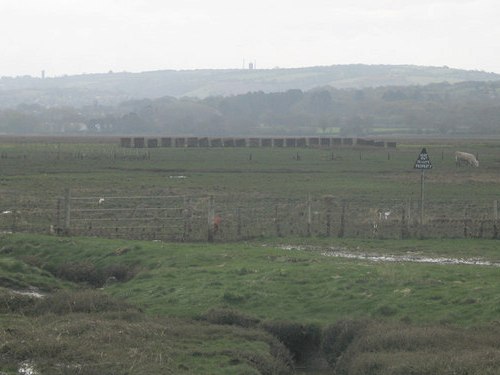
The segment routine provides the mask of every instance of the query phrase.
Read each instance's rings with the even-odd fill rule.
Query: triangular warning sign
[[[426,148],[423,148],[419,155],[417,160],[416,160],[414,168],[417,169],[431,169],[432,167]]]

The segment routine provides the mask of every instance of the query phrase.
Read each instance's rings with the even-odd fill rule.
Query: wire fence
[[[331,196],[292,198],[261,196],[222,195],[207,196],[157,195],[129,196],[95,195],[85,196],[68,190],[64,196],[43,200],[33,196],[27,196],[10,192],[0,192],[0,231],[7,232],[51,233],[57,235],[93,236],[113,238],[178,241],[233,241],[263,237],[340,237],[363,238],[499,238],[498,201],[427,201],[422,222],[420,202],[411,199],[375,201],[367,199],[345,200]]]

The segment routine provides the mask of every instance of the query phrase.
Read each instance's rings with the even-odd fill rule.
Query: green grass
[[[394,324],[367,322],[347,322],[338,322],[325,330],[324,348],[328,361],[334,365],[336,374],[360,375],[364,374],[383,375],[428,374],[463,374],[492,375],[497,373],[500,366],[500,353],[497,343],[498,327],[481,327],[469,330],[459,329],[448,326],[425,325],[418,327],[406,324]]]
[[[224,149],[187,149],[165,148],[137,150],[120,148],[115,144],[34,143],[0,144],[2,175],[0,187],[5,190],[15,190],[50,198],[62,194],[66,186],[81,192],[103,192],[129,193],[167,191],[183,194],[190,193],[215,194],[220,193],[247,194],[289,197],[303,197],[308,194],[317,195],[332,194],[348,200],[363,197],[378,200],[389,197],[393,199],[406,199],[412,195],[418,196],[420,187],[420,173],[412,169],[421,147],[427,145],[401,144],[398,149],[358,148],[344,147],[331,150],[242,148]],[[427,173],[427,189],[428,199],[494,199],[498,182],[496,148],[486,143],[475,143],[468,145],[457,145],[451,142],[426,146],[435,169]],[[479,153],[481,164],[480,169],[464,168],[457,170],[452,157],[456,148]],[[183,180],[169,179],[169,175],[187,175]],[[293,160],[298,153],[301,160]],[[331,160],[332,150],[335,160]]]
[[[472,333],[478,325],[497,324],[500,315],[498,267],[419,264],[415,263],[383,263],[321,256],[321,249],[332,247],[360,254],[381,254],[478,259],[499,262],[498,242],[493,240],[373,240],[325,238],[266,238],[248,242],[218,244],[112,240],[93,238],[59,237],[19,234],[0,234],[0,294],[3,312],[0,327],[0,362],[10,361],[0,371],[14,375],[21,360],[36,357],[47,373],[54,373],[57,363],[75,363],[75,351],[84,343],[86,371],[90,374],[124,373],[135,365],[146,373],[273,373],[268,367],[284,365],[272,355],[273,339],[255,326],[250,332],[240,327],[223,327],[191,321],[214,310],[242,312],[262,322],[282,320],[325,327],[347,317],[382,321],[387,327],[369,329],[360,337],[383,336],[399,323],[437,327],[451,326]],[[360,201],[368,207],[378,207],[383,200],[418,200],[420,173],[412,167],[423,144],[416,141],[398,145],[398,150],[343,148],[332,150],[272,149],[121,149],[114,144],[98,143],[1,143],[0,212],[18,206],[28,210],[41,203],[52,210],[66,187],[71,187],[74,196],[128,195],[217,195],[216,201],[228,196],[238,199],[278,197],[288,200],[327,195],[346,201]],[[427,209],[432,212],[433,203],[446,202],[462,215],[467,205],[480,203],[489,218],[493,200],[498,198],[498,142],[440,141],[427,146],[434,169],[426,173]],[[9,290],[37,290],[50,295],[58,290],[74,292],[96,288],[145,312],[110,311],[53,315],[45,312],[38,317],[15,313],[16,308],[26,308],[26,302],[13,297]],[[351,349],[354,357],[361,352],[360,372],[377,365],[386,374],[391,363],[403,362],[407,352],[394,354],[394,348],[377,343],[380,353],[358,342]],[[479,153],[481,167],[456,169],[452,155],[455,149]],[[120,355],[111,344],[121,343],[132,360],[119,367],[108,365]],[[308,247],[304,251],[282,250],[281,245],[299,245]],[[418,352],[409,362],[426,363],[426,355]],[[135,341],[147,337],[151,342],[138,351]],[[346,359],[343,364],[355,374],[357,364]],[[450,369],[460,368],[460,361],[454,359]],[[168,338],[156,335],[165,326]],[[69,334],[90,326],[75,338]],[[187,179],[170,179],[172,175],[186,175]],[[496,373],[475,371],[479,367],[470,367],[470,373]],[[401,373],[408,373],[408,368],[400,365]],[[168,360],[160,360],[159,352],[164,353]],[[47,336],[43,345],[36,340]],[[100,304],[86,300],[94,308]],[[120,331],[127,332],[121,340]]]
[[[28,360],[38,372],[57,375],[74,373],[85,374],[128,374],[139,372],[143,374],[262,374],[285,374],[291,371],[281,359],[271,352],[281,346],[274,338],[262,331],[235,327],[211,326],[205,323],[168,318],[154,318],[138,315],[97,314],[88,314],[44,315],[30,319],[22,316],[4,315],[0,327],[0,347],[2,351],[0,370],[9,374],[17,374],[21,363]]]
[[[277,319],[324,324],[346,317],[375,318],[421,322],[447,322],[463,325],[471,325],[498,320],[499,293],[496,281],[499,268],[464,265],[441,265],[408,263],[381,263],[322,256],[318,251],[302,251],[284,250],[271,246],[264,247],[257,243],[226,244],[222,245],[133,242],[78,238],[59,238],[39,236],[7,235],[1,239],[16,251],[6,256],[10,262],[33,256],[46,269],[55,270],[67,267],[68,262],[87,262],[102,270],[112,265],[120,265],[135,269],[135,276],[129,281],[109,285],[104,289],[109,293],[139,306],[151,314],[193,318],[213,308],[230,308],[239,310],[261,319]],[[402,242],[398,253],[396,241],[351,241],[329,242],[334,246],[377,254],[395,254],[409,251],[434,257],[451,256],[453,249],[457,249],[456,255],[480,256],[483,260],[498,260],[495,241],[472,241],[450,240]],[[115,250],[127,247],[121,256]]]
[[[89,230],[89,216],[72,217],[73,234],[104,235],[99,226],[107,226],[107,235],[143,238],[139,226],[148,226],[150,238],[202,240],[206,238],[205,219],[196,220],[207,215],[206,197],[212,195],[215,199],[215,211],[223,216],[222,229],[217,240],[230,240],[260,236],[305,234],[305,219],[302,209],[309,196],[312,202],[312,233],[316,236],[327,235],[326,216],[331,217],[330,236],[340,234],[341,207],[347,204],[344,234],[348,237],[362,237],[399,238],[402,227],[396,223],[405,215],[410,226],[408,236],[420,237],[414,224],[419,220],[420,188],[420,172],[412,168],[422,147],[426,145],[434,168],[425,173],[425,219],[453,219],[438,223],[425,237],[464,236],[463,219],[466,214],[474,221],[467,234],[476,237],[492,238],[499,233],[493,229],[493,202],[498,199],[498,142],[470,140],[408,141],[400,142],[397,149],[365,147],[338,147],[331,150],[318,149],[214,148],[174,148],[134,149],[120,148],[117,143],[103,143],[82,139],[79,144],[68,141],[0,143],[0,169],[0,212],[16,210],[18,215],[0,215],[0,226],[3,230],[48,232],[50,225],[62,226],[64,219],[63,205],[57,202],[69,187],[73,197],[177,196],[191,198],[194,222],[187,224],[190,219],[182,218],[186,227],[194,231],[152,229],[152,222],[140,219],[136,224],[129,220],[118,224],[130,224],[137,230],[112,232],[118,221],[93,222]],[[452,155],[456,149],[479,153],[480,168],[457,168]],[[392,210],[391,223],[381,223],[379,233],[373,236],[372,227],[378,209]],[[165,200],[147,199],[148,205],[165,205]],[[331,214],[326,212],[324,197],[331,197]],[[147,202],[137,200],[131,203],[137,207]],[[117,212],[102,212],[109,219]],[[115,208],[126,201],[120,200],[113,202]],[[259,214],[265,227],[259,228]],[[276,226],[272,224],[277,212]],[[260,213],[252,211],[255,206]]]
[[[469,256],[498,262],[497,242],[492,240],[472,240],[372,241],[362,240],[290,239],[290,243],[308,247],[305,251],[280,249],[282,239],[230,244],[171,243],[15,234],[2,234],[0,238],[0,341],[1,371],[14,375],[23,361],[30,360],[42,373],[65,374],[77,364],[81,374],[113,374],[136,370],[146,374],[167,373],[192,374],[291,374],[289,353],[266,331],[281,335],[293,353],[295,347],[312,373],[331,372],[316,363],[322,354],[318,340],[334,325],[345,319],[357,319],[367,325],[353,336],[341,360],[329,365],[346,374],[361,374],[369,370],[376,374],[404,374],[412,367],[415,374],[438,373],[466,368],[472,373],[493,375],[500,365],[489,354],[497,352],[491,329],[475,327],[498,324],[500,304],[497,267],[372,262],[322,256],[321,249],[328,247],[366,254],[418,254],[432,257]],[[122,269],[134,271],[130,277],[99,285],[101,290],[94,289],[95,276]],[[315,354],[308,360],[300,340],[306,340],[307,327],[320,327],[307,348]],[[31,297],[13,294],[11,290],[39,290],[48,296],[35,302]],[[422,342],[429,342],[436,356],[422,349]],[[468,351],[468,356],[456,356],[459,351]],[[329,349],[323,345],[324,355],[329,358]],[[447,357],[447,366],[436,360]],[[473,349],[467,346],[468,341],[477,343]]]
[[[337,236],[341,231],[340,227],[342,207],[347,203],[344,233],[346,237],[361,237],[400,238],[402,230],[396,222],[405,214],[411,227],[408,232],[409,237],[420,237],[414,224],[419,220],[420,186],[420,172],[412,168],[423,145],[416,140],[400,143],[397,150],[365,147],[340,147],[329,150],[316,149],[216,148],[181,148],[131,149],[121,148],[115,143],[82,143],[92,141],[83,139],[78,143],[65,142],[55,143],[0,143],[0,169],[0,212],[16,210],[16,215],[0,215],[0,226],[3,230],[48,232],[50,225],[62,227],[64,219],[63,205],[57,201],[69,187],[73,197],[173,196],[190,198],[193,205],[193,222],[183,217],[186,230],[163,229],[139,216],[139,222],[125,221],[94,222],[88,226],[89,216],[72,217],[73,234],[119,236],[134,238],[147,238],[139,226],[147,226],[148,238],[206,240],[206,196],[214,195],[216,212],[224,217],[218,240],[230,240],[260,236],[306,234],[305,219],[302,209],[309,196],[312,202],[312,232],[314,236],[327,235],[326,216],[331,217],[330,235]],[[425,174],[425,219],[453,219],[440,222],[423,237],[464,237],[463,219],[466,214],[473,219],[473,224],[466,234],[476,237],[492,238],[499,233],[493,228],[493,202],[498,199],[498,142],[441,140],[426,145],[434,168]],[[457,168],[452,155],[456,149],[479,153],[481,168]],[[371,232],[378,208],[392,210],[391,223],[381,223],[378,235]],[[158,198],[131,202],[132,208],[144,204],[160,206],[167,204]],[[112,232],[118,224],[128,224],[138,230]],[[331,214],[326,212],[324,197],[331,197]],[[101,213],[109,219],[117,213],[108,211]],[[117,199],[114,208],[127,201]],[[259,214],[265,224],[259,229]],[[279,219],[273,225],[275,213]],[[108,227],[100,232],[100,226]],[[185,176],[181,179],[170,177]]]

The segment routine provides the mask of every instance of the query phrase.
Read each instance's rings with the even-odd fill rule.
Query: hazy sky
[[[47,76],[114,71],[142,71],[168,69],[239,68],[255,60],[258,68],[293,67],[357,63],[374,64],[408,64],[442,66],[500,72],[500,1],[491,0],[243,0],[0,0],[0,76],[31,75],[38,76],[43,69]]]

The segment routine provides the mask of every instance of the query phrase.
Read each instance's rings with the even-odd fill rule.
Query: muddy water
[[[283,245],[279,245],[278,248],[293,251],[313,251],[319,253],[324,256],[363,260],[375,262],[406,262],[425,263],[447,265],[468,265],[481,266],[500,267],[500,263],[476,258],[459,258],[429,257],[410,254],[402,255],[383,255],[371,254],[360,252],[352,252],[345,248],[330,247],[324,248],[325,247]]]

